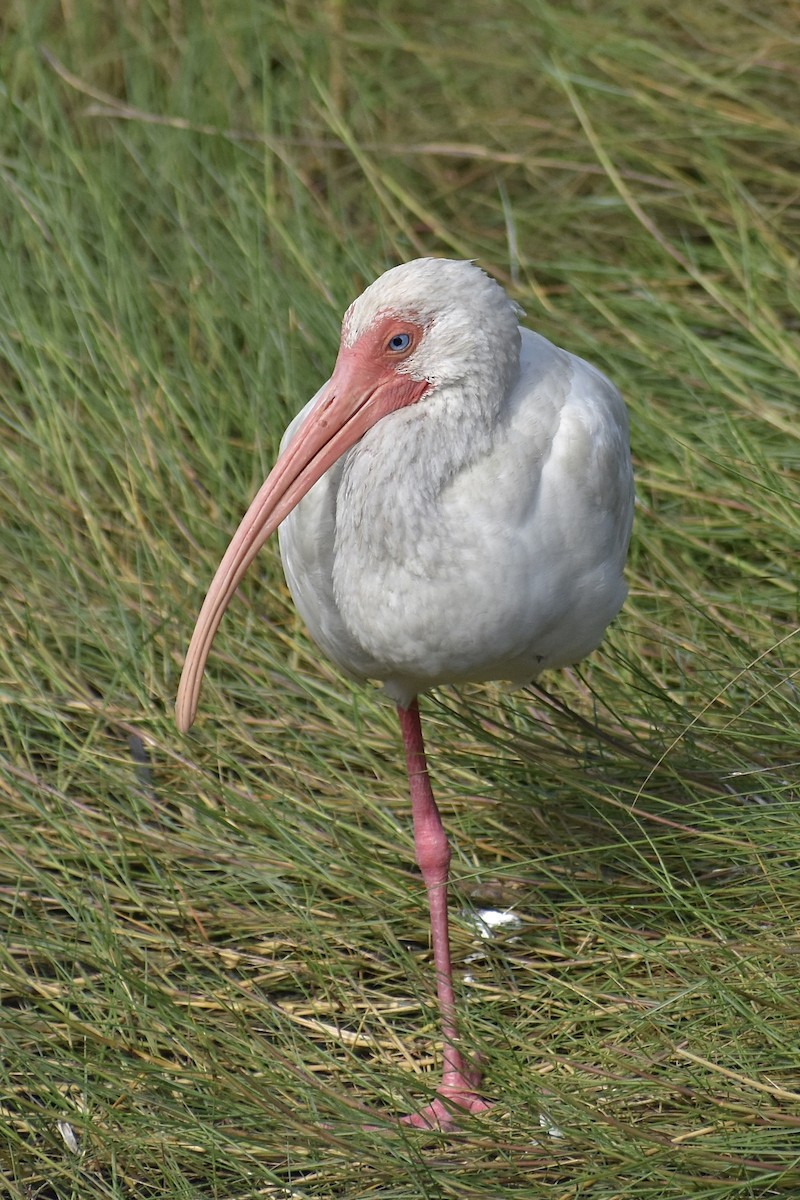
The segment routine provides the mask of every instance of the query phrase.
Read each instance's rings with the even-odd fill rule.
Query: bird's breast
[[[629,531],[632,496],[626,422],[621,400],[608,381],[573,357],[558,351],[547,380],[537,362],[534,384],[523,375],[516,395],[487,438],[466,440],[463,427],[444,431],[430,416],[408,410],[378,424],[303,500],[281,528],[281,550],[290,588],[313,637],[331,657],[352,674],[388,681],[388,689],[401,700],[438,683],[490,679],[526,680],[545,668],[575,662],[594,648],[624,600],[623,568]]]

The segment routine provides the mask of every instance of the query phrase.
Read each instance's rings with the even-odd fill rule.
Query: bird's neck
[[[404,494],[415,492],[424,506],[433,503],[452,478],[488,452],[503,416],[502,410],[506,389],[490,389],[476,386],[477,380],[468,384],[439,386],[430,392],[419,402],[379,422],[352,451],[352,463],[345,467],[363,479],[364,491],[377,491],[380,486],[390,493],[401,488]]]
[[[346,455],[336,499],[336,543],[344,558],[363,563],[388,558],[399,564],[419,555],[422,565],[425,545],[436,526],[436,515],[443,495],[452,480],[489,452],[498,429],[504,421],[503,401],[509,385],[505,380],[503,389],[478,389],[474,386],[440,386],[415,405],[384,418]]]

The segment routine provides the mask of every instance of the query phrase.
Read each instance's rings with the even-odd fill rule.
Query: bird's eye
[[[402,332],[394,335],[390,338],[387,344],[387,349],[392,352],[397,353],[404,351],[410,346],[411,338],[408,333]]]

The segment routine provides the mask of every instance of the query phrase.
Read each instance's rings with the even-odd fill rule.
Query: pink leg
[[[490,1105],[476,1093],[480,1083],[480,1071],[466,1063],[457,1047],[458,1033],[450,954],[448,923],[448,878],[450,848],[432,792],[426,762],[418,704],[416,698],[407,709],[398,705],[398,710],[407,762],[413,817],[416,856],[428,894],[438,998],[444,1044],[442,1082],[437,1092],[454,1107],[473,1112],[483,1111]],[[456,1122],[450,1109],[439,1098],[420,1113],[404,1118],[406,1123],[422,1128],[453,1128]]]

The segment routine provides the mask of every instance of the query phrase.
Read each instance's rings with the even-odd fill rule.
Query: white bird
[[[595,367],[518,324],[521,311],[496,282],[470,262],[426,258],[399,265],[378,278],[346,311],[334,374],[288,427],[275,465],[241,522],[208,590],[187,654],[176,705],[178,726],[185,732],[194,720],[204,667],[219,622],[242,577],[263,543],[280,524],[281,557],[292,596],[315,641],[346,673],[380,682],[398,707],[408,769],[417,859],[428,893],[443,1042],[443,1075],[434,1103],[404,1119],[414,1126],[452,1128],[460,1110],[483,1111],[479,1073],[459,1049],[447,919],[449,846],[430,787],[416,696],[438,684],[493,680],[525,684],[547,668],[573,664],[596,648],[627,595],[623,574],[633,514],[633,486],[626,409],[617,389]]]

